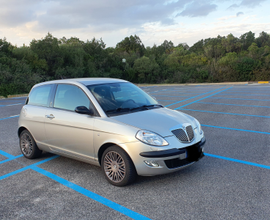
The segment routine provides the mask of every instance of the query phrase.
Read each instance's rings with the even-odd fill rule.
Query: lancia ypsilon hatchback
[[[31,90],[25,104],[20,112],[18,133],[20,141],[20,148],[24,156],[30,159],[38,157],[44,151],[65,156],[96,165],[101,166],[107,180],[112,184],[118,186],[124,186],[135,180],[136,175],[149,176],[170,173],[192,164],[200,159],[203,155],[203,146],[205,142],[205,138],[199,122],[194,118],[186,114],[163,107],[153,98],[132,83],[120,79],[98,78],[84,78],[82,79],[73,79],[50,81],[35,85]]]

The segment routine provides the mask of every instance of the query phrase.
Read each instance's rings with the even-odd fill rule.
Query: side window
[[[90,104],[90,102],[88,98],[84,92],[79,88],[76,86],[65,84],[59,84],[57,87],[54,103],[54,107],[57,108],[74,111],[76,107],[80,106],[84,106],[88,108],[89,108]]]
[[[29,100],[27,104],[31,105],[44,106],[48,106],[49,98],[51,92],[53,87],[52,85],[42,85],[44,86],[39,86],[32,89],[31,93],[29,95]]]

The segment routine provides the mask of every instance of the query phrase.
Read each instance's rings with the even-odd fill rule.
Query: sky
[[[166,40],[173,42],[175,46],[181,43],[186,43],[190,46],[202,39],[213,38],[219,36],[226,36],[230,33],[239,38],[242,34],[252,31],[257,38],[262,31],[270,33],[270,0],[0,0],[0,39],[6,38],[6,41],[19,47],[24,44],[28,46],[33,39],[39,40],[45,37],[48,32],[58,39],[64,37],[68,38],[72,37],[76,37],[83,41],[102,38],[107,47],[114,47],[126,37],[133,35],[139,36],[143,44],[151,47],[155,44],[160,45]]]

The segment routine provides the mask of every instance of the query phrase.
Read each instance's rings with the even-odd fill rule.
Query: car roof
[[[80,83],[84,85],[92,85],[108,83],[126,82],[128,81],[126,81],[121,79],[109,78],[96,78],[92,77],[94,78],[77,78],[65,79],[49,81],[44,82],[34,85],[37,86],[48,84],[67,83],[75,84]]]

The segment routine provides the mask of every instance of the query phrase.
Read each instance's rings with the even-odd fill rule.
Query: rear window
[[[33,88],[29,96],[28,104],[31,105],[44,106],[48,106],[49,98],[50,94],[52,90],[52,85],[43,85],[45,86],[41,86]]]

